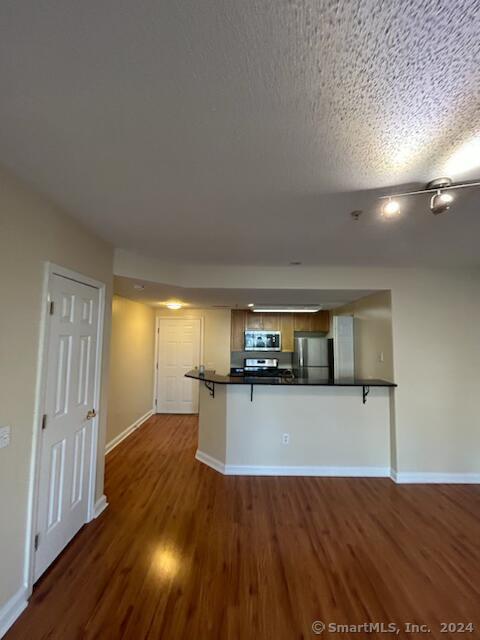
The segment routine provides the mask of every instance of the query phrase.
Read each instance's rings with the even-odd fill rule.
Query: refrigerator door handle
[[[304,367],[305,365],[306,358],[307,354],[306,352],[307,348],[307,340],[304,338],[302,338],[298,340],[298,344],[299,352],[298,350],[299,367]]]

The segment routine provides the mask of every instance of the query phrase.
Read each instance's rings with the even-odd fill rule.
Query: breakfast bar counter
[[[361,387],[364,395],[363,398],[365,403],[370,387],[397,387],[395,383],[379,379],[367,379],[349,378],[338,380],[328,379],[312,374],[308,374],[303,373],[299,375],[294,373],[288,376],[259,376],[237,375],[222,375],[218,374],[213,371],[206,371],[202,375],[197,368],[186,373],[184,377],[195,379],[203,382],[214,397],[214,389],[216,384],[225,385],[235,385],[250,386],[252,391],[252,400],[253,398],[253,386],[259,385],[266,386],[301,386],[342,387]]]
[[[234,475],[306,475],[339,476],[390,476],[390,460],[391,405],[395,384],[384,380],[370,379],[325,380],[315,376],[293,376],[269,377],[221,375],[209,370],[202,374],[197,370],[187,372],[186,377],[198,381],[200,389],[198,460],[225,474]]]

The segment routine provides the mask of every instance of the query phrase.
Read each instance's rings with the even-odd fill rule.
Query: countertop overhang
[[[207,369],[203,375],[197,370],[191,370],[184,375],[186,377],[213,384],[228,385],[241,385],[250,386],[254,385],[291,387],[296,386],[349,387],[397,387],[395,383],[380,379],[367,379],[351,378],[343,380],[323,379],[314,376],[302,377],[271,377],[241,376],[221,375]]]

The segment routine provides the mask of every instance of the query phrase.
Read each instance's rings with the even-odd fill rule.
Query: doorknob
[[[96,417],[96,412],[93,408],[92,410],[89,410],[86,417],[87,420],[90,420]]]

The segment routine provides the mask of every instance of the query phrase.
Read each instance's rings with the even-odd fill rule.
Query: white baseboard
[[[196,455],[196,459],[225,475],[277,476],[307,476],[330,477],[390,477],[390,469],[381,467],[336,467],[314,466],[259,466],[237,465],[227,465],[207,454],[197,449]]]
[[[195,458],[213,469],[225,475],[225,464],[221,462],[217,459],[197,449],[196,453]]]
[[[301,476],[324,477],[390,477],[390,469],[379,467],[338,467],[316,466],[258,466],[236,465],[225,465],[225,475],[241,475],[264,476]]]
[[[424,473],[398,472],[387,467],[338,467],[316,466],[261,466],[231,465],[225,464],[213,457],[197,449],[196,459],[224,475],[277,476],[303,476],[326,477],[390,477],[395,483],[402,484],[410,483],[427,484],[434,483],[457,484],[480,484],[480,474],[470,473],[465,474],[457,473]]]
[[[457,484],[480,484],[480,474],[474,473],[449,473],[427,472],[398,472],[392,471],[391,476],[392,480],[399,484],[415,484],[429,484],[434,483]]]
[[[94,518],[95,518],[99,517],[104,510],[108,507],[108,502],[106,497],[104,493],[96,502],[94,508]]]
[[[22,588],[7,601],[0,609],[0,639],[4,636],[28,605],[25,588]]]
[[[113,439],[108,443],[106,444],[105,451],[105,455],[107,455],[117,446],[137,429],[147,420],[154,414],[153,410],[151,410],[136,421]]]

